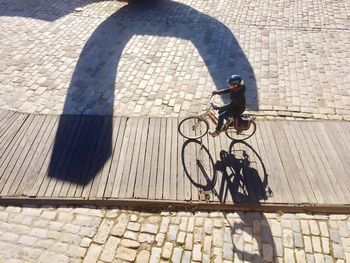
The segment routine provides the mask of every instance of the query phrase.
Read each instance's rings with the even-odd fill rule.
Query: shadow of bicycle
[[[206,145],[206,140],[202,141],[196,140],[186,140],[182,149],[182,160],[184,171],[187,177],[194,186],[198,188],[199,196],[200,201],[204,199],[208,201],[213,200],[218,201],[223,204],[228,203],[258,203],[266,200],[273,194],[268,184],[268,175],[264,164],[261,158],[255,149],[245,141],[237,142],[233,141],[230,145],[228,151],[221,150],[214,162],[215,152],[211,153]]]
[[[246,142],[232,142],[227,150],[218,149],[220,143],[214,143],[213,139],[204,137],[202,141],[198,140],[188,140],[183,144],[182,153],[182,161],[185,174],[192,184],[198,188],[199,198],[208,202],[213,201],[218,201],[221,203],[258,203],[266,200],[273,194],[268,184],[268,174],[264,164],[260,156],[254,148]],[[264,213],[250,212],[237,212],[233,213],[224,213],[226,221],[225,233],[226,251],[225,257],[233,261],[256,262],[272,262],[277,253],[275,242],[271,232],[270,223]]]

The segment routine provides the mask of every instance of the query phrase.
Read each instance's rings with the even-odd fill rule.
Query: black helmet
[[[227,81],[230,85],[235,84],[240,84],[242,80],[242,78],[238,75],[232,75]]]

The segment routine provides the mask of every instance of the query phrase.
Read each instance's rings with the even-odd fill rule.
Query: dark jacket
[[[231,110],[235,115],[239,115],[243,113],[245,109],[246,105],[245,96],[245,89],[246,91],[245,85],[243,85],[238,88],[234,90],[229,89],[225,89],[217,92],[217,94],[221,94],[230,93],[230,96],[231,102],[219,108],[220,111],[229,110]]]

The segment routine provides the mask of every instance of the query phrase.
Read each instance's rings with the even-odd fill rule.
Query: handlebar
[[[213,108],[212,104],[213,106],[213,102],[215,104],[212,99],[213,99],[214,96],[218,94],[210,94],[208,97],[208,101],[209,107]]]

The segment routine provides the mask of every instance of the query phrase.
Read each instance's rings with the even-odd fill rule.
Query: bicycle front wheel
[[[255,133],[256,129],[256,124],[253,120],[248,130],[246,130],[240,131],[240,132],[233,128],[228,128],[226,132],[226,135],[231,139],[235,141],[241,141],[245,140],[249,138]]]
[[[191,116],[193,117],[188,117],[184,119],[179,123],[178,128],[178,132],[184,137],[188,139],[197,139],[202,137],[208,132],[209,128],[209,123],[204,119],[200,117],[196,116]]]

